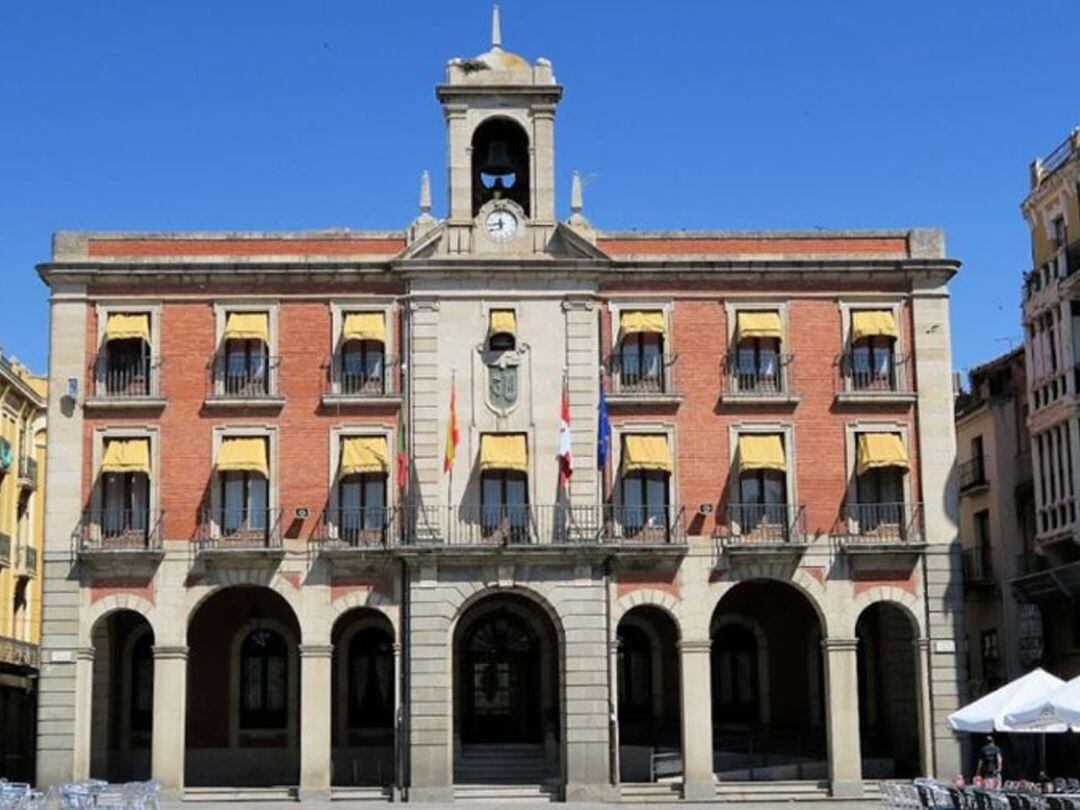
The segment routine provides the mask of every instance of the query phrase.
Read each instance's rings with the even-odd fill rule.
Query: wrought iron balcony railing
[[[253,509],[220,507],[215,509],[204,509],[201,514],[196,539],[199,550],[241,550],[278,549],[282,546],[281,523],[282,510],[278,508]]]
[[[380,357],[377,363],[369,363],[365,369],[349,368],[340,355],[335,355],[324,363],[325,375],[324,396],[347,398],[377,398],[397,395],[400,390],[399,380],[400,364],[397,358],[389,358]]]
[[[38,471],[39,467],[37,460],[31,456],[25,455],[20,457],[18,468],[18,475],[21,487],[25,489],[34,490],[37,486]]]
[[[37,645],[5,636],[0,636],[0,663],[30,668],[38,669],[40,660],[39,649]]]
[[[161,548],[161,532],[164,512],[160,510],[138,509],[97,509],[84,511],[75,533],[76,550],[82,553],[124,551],[155,551]]]
[[[607,366],[609,371],[611,384],[610,395],[621,397],[639,397],[646,398],[675,393],[673,382],[673,368],[678,356],[658,355],[650,362],[646,357],[628,364],[620,353],[615,352],[608,359]]]
[[[12,561],[12,540],[11,536],[5,533],[0,533],[0,565],[9,566]]]
[[[364,549],[385,548],[398,545],[401,541],[404,510],[400,507],[365,507],[361,508],[339,507],[325,509],[311,536],[311,540],[326,548],[341,549]]]
[[[784,353],[772,355],[772,360],[761,361],[754,363],[740,363],[740,356],[736,353],[727,356],[723,364],[726,378],[725,389],[726,394],[749,398],[759,397],[766,398],[792,393],[789,372],[789,367],[794,359],[794,355]]]
[[[908,369],[909,357],[894,354],[873,358],[859,352],[849,352],[839,356],[837,363],[839,371],[839,394],[883,395],[911,393]]]
[[[278,374],[279,358],[275,356],[267,356],[242,364],[231,364],[226,355],[218,355],[211,364],[208,370],[208,386],[207,399],[212,400],[242,400],[246,401],[275,400],[279,398],[278,383]]]
[[[803,505],[790,503],[754,504],[735,503],[727,505],[725,522],[718,526],[716,534],[725,546],[793,544],[802,544],[806,542],[805,510]]]
[[[922,503],[886,503],[849,504],[844,507],[833,534],[840,537],[844,543],[863,544],[879,543],[883,545],[904,544],[920,545],[924,542],[922,519]]]
[[[161,359],[150,356],[118,359],[109,355],[109,349],[105,348],[96,360],[94,367],[94,398],[109,401],[143,400],[161,397],[160,380]]]
[[[973,458],[957,466],[957,475],[959,488],[961,492],[987,485],[985,457],[980,455]]]

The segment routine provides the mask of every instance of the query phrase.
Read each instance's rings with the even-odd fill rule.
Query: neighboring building
[[[33,779],[38,667],[41,624],[41,598],[44,507],[46,380],[32,375],[22,364],[0,353],[0,777],[18,782]]]
[[[1009,582],[1026,570],[1034,550],[1035,510],[1030,441],[1027,429],[1027,387],[1022,346],[971,371],[969,388],[958,397],[956,423],[958,458],[957,476],[960,495],[959,522],[963,547],[966,644],[970,682],[967,697],[973,699],[1028,671],[1041,657],[1041,622],[1037,608],[1019,600]]]
[[[1032,189],[1021,207],[1031,229],[1033,269],[1025,275],[1023,312],[1030,413],[1028,417],[1034,474],[1036,514],[1034,551],[1013,583],[1019,596],[1039,607],[1043,618],[1043,665],[1061,677],[1080,676],[1080,526],[1077,522],[1077,476],[1080,470],[1080,281],[1080,159],[1080,127],[1044,159],[1032,163]]]
[[[398,792],[413,801],[518,794],[601,800],[671,794],[671,784],[638,784],[671,773],[684,797],[745,796],[747,780],[774,780],[777,797],[859,796],[865,778],[959,771],[959,744],[944,720],[957,706],[961,600],[947,282],[957,270],[938,231],[604,232],[586,220],[576,178],[569,221],[556,220],[554,129],[561,90],[546,59],[532,64],[500,47],[497,25],[490,51],[450,62],[437,94],[448,126],[448,214],[435,220],[425,181],[419,217],[404,230],[285,233],[59,233],[40,275],[52,289],[50,455],[47,528],[45,640],[38,767],[40,783],[90,776],[159,779],[167,791],[288,785],[312,796]],[[560,482],[560,391],[567,390],[574,474]],[[602,391],[612,424],[606,463],[599,465],[597,435]],[[460,442],[449,475],[443,469],[453,402]]]

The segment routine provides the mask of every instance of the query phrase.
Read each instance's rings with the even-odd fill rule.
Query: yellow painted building
[[[0,776],[19,781],[32,778],[37,675],[41,626],[41,601],[44,503],[46,379],[34,376],[16,360],[0,355]]]

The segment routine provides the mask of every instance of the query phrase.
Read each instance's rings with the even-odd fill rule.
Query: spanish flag
[[[460,438],[457,422],[456,403],[456,381],[452,388],[449,413],[446,432],[446,438],[444,458],[444,472],[450,472],[453,467],[456,454],[456,448],[459,442]]]

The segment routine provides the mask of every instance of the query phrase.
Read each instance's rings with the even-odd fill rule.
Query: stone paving
[[[493,800],[480,802],[426,803],[411,803],[422,810],[494,810],[499,807],[510,806],[517,808],[565,808],[576,810],[610,810],[615,807],[622,807],[634,810],[649,810],[653,808],[669,809],[681,806],[691,806],[695,808],[723,808],[729,810],[750,805],[753,810],[824,810],[828,808],[842,808],[846,810],[880,810],[882,804],[876,800],[755,801],[751,803],[739,801],[668,802],[628,803],[617,804],[510,801],[504,802]],[[256,807],[271,810],[287,810],[299,806],[331,806],[329,802],[188,802],[163,802],[161,808],[186,808],[190,810],[235,810],[246,807]],[[333,809],[391,807],[395,803],[364,801],[332,801]]]

